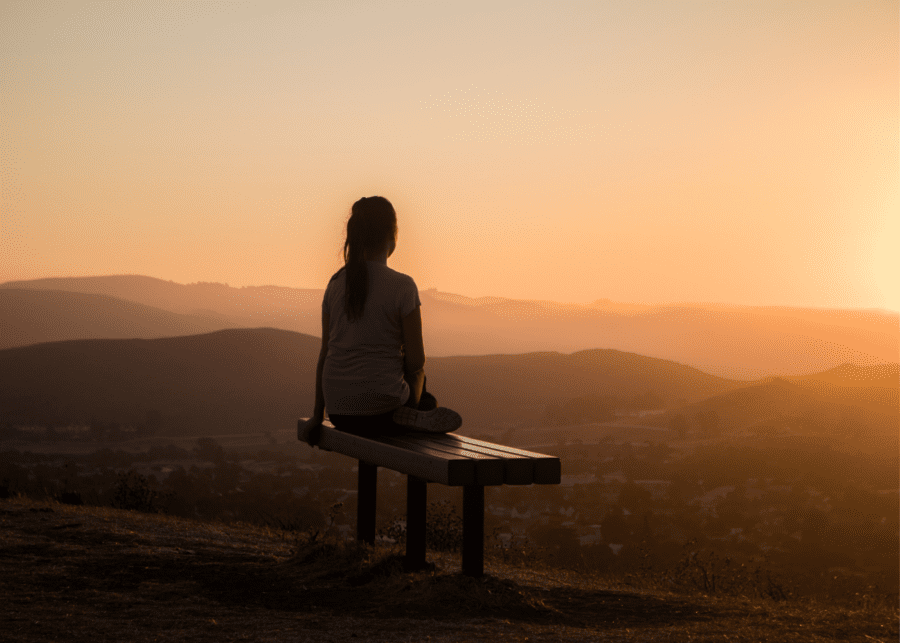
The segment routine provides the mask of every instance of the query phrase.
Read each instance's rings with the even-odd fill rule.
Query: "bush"
[[[662,573],[661,577],[671,588],[692,591],[700,591],[707,594],[717,594],[755,596],[776,601],[786,600],[791,593],[780,579],[773,577],[772,573],[759,562],[741,562],[729,556],[722,557],[714,551],[700,550],[686,551],[686,553],[675,567]]]
[[[133,470],[120,474],[113,493],[112,506],[120,509],[133,510],[148,513],[165,513],[162,505],[169,498],[150,487],[148,479]]]
[[[426,515],[426,546],[433,551],[456,552],[461,551],[463,539],[463,521],[452,504],[446,500],[428,504]],[[394,517],[388,527],[378,531],[377,535],[384,540],[401,544],[406,543],[406,518]]]

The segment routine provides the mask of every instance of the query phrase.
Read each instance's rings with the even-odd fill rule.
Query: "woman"
[[[462,426],[459,414],[438,406],[434,397],[425,391],[425,360],[418,290],[412,278],[389,268],[386,263],[396,247],[397,225],[394,208],[386,198],[375,196],[361,199],[352,205],[343,252],[345,264],[331,279],[325,291],[322,309],[322,345],[316,371],[316,389],[313,415],[300,429],[300,438],[315,445],[327,408],[330,421],[339,429],[368,436],[411,430],[449,432]]]

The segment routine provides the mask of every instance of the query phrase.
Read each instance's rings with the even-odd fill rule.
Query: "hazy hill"
[[[801,384],[816,382],[844,387],[867,387],[896,388],[900,385],[900,364],[879,364],[862,366],[850,363],[845,363],[836,367],[820,373],[784,378],[790,381]]]
[[[835,403],[866,408],[885,412],[896,413],[900,407],[900,367],[896,364],[882,364],[863,366],[852,364],[842,364],[836,368],[810,375],[784,378],[821,397]]]
[[[421,292],[426,348],[430,356],[507,354],[540,351],[572,352],[600,347],[636,353],[693,365],[707,372],[736,379],[753,380],[770,375],[796,375],[829,369],[849,361],[857,363],[897,362],[900,331],[897,312],[877,310],[849,310],[690,304],[646,306],[600,300],[587,304],[516,300],[496,297],[472,298],[426,289]],[[214,283],[181,284],[140,276],[111,276],[8,282],[0,288],[57,289],[114,296],[183,314],[205,309],[223,315],[235,325],[276,327],[316,335],[320,334],[321,289],[299,289],[271,286],[236,288]]]
[[[313,401],[314,370],[320,339],[275,328],[225,330],[203,335],[157,339],[81,340],[40,344],[0,351],[0,380],[7,383],[0,391],[3,423],[58,423],[95,418],[127,424],[144,424],[151,410],[161,415],[161,432],[208,434],[266,430],[291,426],[299,417],[310,414]],[[602,394],[621,396],[652,392],[669,401],[695,401],[742,385],[679,364],[610,350],[596,350],[567,355],[555,353],[436,358],[427,361],[428,386],[445,405],[458,409],[467,421],[464,428],[525,419],[541,422],[547,400]]]
[[[814,390],[776,377],[749,386],[718,394],[679,410],[682,415],[695,418],[702,431],[702,417],[712,414],[717,418],[711,434],[753,434],[770,439],[775,435],[790,436],[830,436],[843,442],[846,446],[872,453],[889,455],[896,459],[900,440],[898,433],[898,409],[884,406],[849,404],[847,399],[821,396]],[[896,401],[897,389],[878,389],[892,392]],[[861,388],[841,390],[872,390]]]
[[[27,281],[13,281],[0,284],[0,289],[11,288],[42,290],[56,290],[112,296],[181,314],[213,313],[221,316],[236,326],[270,326],[310,333],[321,329],[320,308],[323,290],[307,290],[272,286],[233,288],[221,283],[196,283],[187,285],[139,275],[70,278],[52,278]]]
[[[112,296],[56,290],[32,290],[5,288],[0,290],[0,349],[52,341],[99,338],[150,338],[198,334],[236,326],[228,318],[210,311],[199,311],[194,314],[179,314]]]

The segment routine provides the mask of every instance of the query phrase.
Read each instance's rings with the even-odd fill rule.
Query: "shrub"
[[[163,504],[169,498],[165,495],[161,494],[152,488],[147,478],[130,469],[128,472],[119,474],[113,493],[112,506],[120,509],[133,510],[149,513],[164,513]]]

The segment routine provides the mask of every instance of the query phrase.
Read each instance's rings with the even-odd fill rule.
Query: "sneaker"
[[[456,412],[443,407],[439,407],[429,411],[423,411],[401,406],[393,413],[393,419],[395,423],[415,430],[436,433],[448,433],[460,428],[462,424],[462,417]]]

